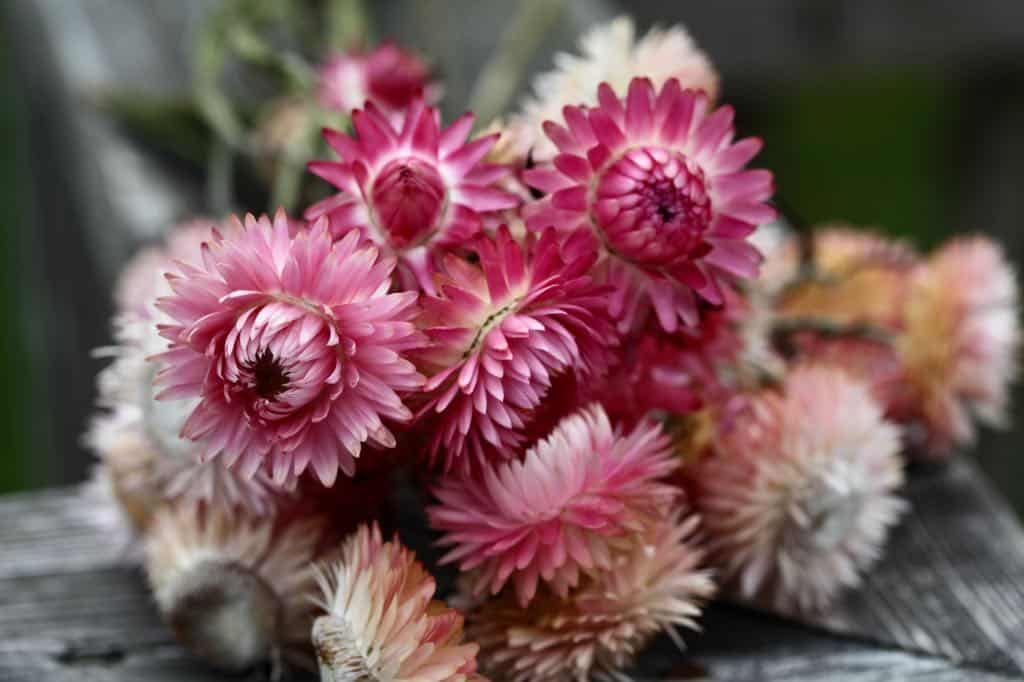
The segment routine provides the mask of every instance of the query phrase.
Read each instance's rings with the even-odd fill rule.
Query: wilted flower
[[[761,140],[750,138],[733,143],[732,108],[723,107],[709,114],[706,94],[682,89],[674,78],[657,91],[647,79],[633,79],[625,100],[620,100],[606,83],[599,88],[597,108],[567,107],[564,112],[567,128],[551,122],[545,129],[560,150],[552,167],[537,168],[525,173],[529,184],[551,195],[529,210],[527,225],[536,230],[552,225],[563,230],[584,229],[600,242],[605,279],[614,287],[608,308],[625,332],[652,306],[663,329],[675,332],[680,322],[692,326],[699,322],[697,296],[715,305],[725,302],[719,278],[755,277],[761,256],[745,239],[760,224],[774,219],[776,211],[765,203],[774,189],[769,171],[742,169],[761,147]]]
[[[389,115],[399,115],[418,98],[423,96],[428,85],[429,71],[426,64],[417,56],[404,50],[394,43],[386,42],[368,51],[356,50],[335,54],[320,68],[318,98],[322,107],[348,114],[370,102]]]
[[[310,667],[309,631],[315,616],[315,548],[323,526],[315,518],[276,526],[267,520],[224,514],[213,508],[202,509],[189,505],[162,508],[155,516],[146,541],[146,571],[159,609],[181,644],[213,665],[240,672],[262,662],[273,662],[281,655],[297,666]]]
[[[557,375],[566,371],[598,376],[611,361],[609,346],[616,342],[614,330],[603,314],[605,292],[587,273],[596,256],[588,240],[574,237],[562,242],[552,229],[520,246],[504,228],[494,238],[482,236],[473,244],[480,265],[447,253],[437,277],[439,295],[424,298],[421,325],[432,343],[416,355],[420,368],[429,377],[424,388],[427,402],[418,412],[426,417],[431,458],[443,452],[448,466],[471,455],[478,460],[487,454],[510,458],[523,441],[523,430]]]
[[[927,432],[923,445],[934,454],[946,453],[952,446],[972,444],[975,434],[972,416],[995,426],[1004,424],[1009,384],[1017,375],[1020,344],[1020,327],[1017,315],[1018,289],[1015,275],[999,246],[983,236],[955,239],[944,246],[913,274],[907,299],[904,328],[896,343],[912,400],[906,405],[912,416],[921,420]]]
[[[320,606],[326,613],[317,618],[311,630],[323,682],[347,682],[355,679],[373,682],[454,682],[475,679],[477,645],[462,642],[463,618],[458,612],[433,599],[436,585],[434,580],[397,538],[390,542],[383,542],[379,528],[375,525],[360,527],[343,545],[340,558],[320,572],[318,581],[323,595]]]
[[[701,459],[692,473],[696,505],[703,517],[712,564],[722,571],[724,580],[746,599],[759,599],[790,612],[824,609],[844,587],[859,585],[861,575],[880,555],[884,539],[906,505],[895,495],[903,480],[899,430],[885,420],[868,387],[837,368],[804,365],[792,369],[779,393],[773,390],[738,396],[721,416],[713,453]]]
[[[582,57],[562,52],[555,57],[555,69],[540,75],[534,80],[534,96],[525,101],[521,115],[512,119],[512,123],[524,129],[520,138],[535,160],[548,161],[558,153],[557,147],[544,137],[543,124],[550,120],[560,120],[563,106],[595,105],[597,87],[604,81],[617,91],[625,90],[633,78],[647,77],[659,88],[672,77],[678,80],[684,89],[704,90],[712,101],[716,98],[719,87],[719,78],[706,54],[698,48],[685,29],[678,25],[665,29],[655,28],[636,41],[634,21],[629,16],[621,16],[610,22],[594,27],[579,40]]]
[[[324,486],[333,484],[339,468],[350,477],[365,441],[387,449],[395,445],[395,438],[383,420],[408,421],[412,416],[399,394],[420,388],[423,379],[403,355],[423,343],[413,323],[417,293],[390,293],[393,260],[379,258],[377,248],[362,244],[356,232],[334,243],[324,219],[290,237],[287,217],[280,211],[273,220],[248,216],[227,239],[217,234],[203,248],[202,267],[182,265],[180,274],[168,276],[174,294],[160,300],[159,307],[175,321],[161,330],[172,346],[157,358],[165,365],[156,378],[165,387],[157,398],[201,398],[182,427],[182,436],[204,443],[204,457],[219,456],[249,477],[262,467],[278,482],[292,480],[310,466]]]
[[[434,291],[429,271],[430,250],[436,247],[445,248],[461,246],[482,229],[481,214],[513,207],[520,202],[514,195],[492,186],[509,173],[508,167],[480,162],[497,140],[497,135],[488,135],[466,143],[474,118],[468,112],[442,132],[439,112],[417,100],[409,108],[402,123],[394,125],[372,104],[352,114],[356,138],[325,129],[325,137],[342,162],[314,161],[307,166],[313,172],[342,191],[306,209],[306,219],[313,220],[328,215],[332,232],[337,238],[355,230],[378,245],[386,255],[397,254],[407,288],[417,285],[428,291]]]
[[[869,323],[888,328],[898,326],[902,318],[910,274],[919,258],[905,243],[888,239],[869,231],[855,229],[845,225],[824,225],[815,231],[813,238],[812,276],[787,288],[777,301],[778,315],[788,318],[819,318],[842,324]],[[779,254],[779,260],[791,260],[795,265],[799,258],[795,240],[786,254]]]
[[[669,441],[655,422],[643,422],[626,435],[613,429],[603,409],[596,404],[563,419],[549,436],[532,447],[521,461],[512,461],[484,469],[479,481],[470,476],[448,477],[434,491],[440,503],[428,510],[431,525],[444,533],[439,543],[451,548],[441,562],[458,562],[462,571],[475,570],[475,591],[497,594],[509,579],[514,582],[520,605],[525,606],[535,595],[539,579],[544,581],[562,598],[579,583],[581,573],[613,568],[615,552],[630,546],[630,535],[640,532],[677,498],[679,490],[661,481],[677,467]]]
[[[471,614],[467,634],[479,643],[481,667],[495,678],[515,682],[579,682],[604,673],[614,680],[657,633],[665,631],[678,640],[677,626],[696,629],[703,602],[714,595],[715,587],[709,572],[699,569],[704,556],[696,541],[697,517],[663,519],[633,537],[631,549],[615,558],[613,567],[590,578],[564,600],[545,590],[524,610],[508,594],[482,604],[477,612]]]

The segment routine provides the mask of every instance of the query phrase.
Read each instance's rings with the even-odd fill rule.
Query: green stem
[[[484,66],[474,84],[469,109],[477,114],[477,121],[486,124],[505,111],[522,78],[523,71],[544,37],[560,16],[565,6],[565,0],[521,0],[517,14],[502,35],[498,45],[490,59]]]
[[[372,27],[365,3],[361,0],[330,0],[326,9],[327,36],[328,46],[334,50],[346,51],[373,42]]]

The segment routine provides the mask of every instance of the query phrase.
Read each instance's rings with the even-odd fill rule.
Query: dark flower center
[[[373,184],[372,197],[378,225],[386,234],[389,242],[394,248],[402,249],[418,245],[432,234],[443,212],[446,196],[444,182],[434,167],[416,158],[395,159],[386,166]]]
[[[252,361],[241,366],[250,376],[250,385],[254,393],[267,400],[273,400],[287,389],[289,376],[287,371],[269,349],[261,349]]]

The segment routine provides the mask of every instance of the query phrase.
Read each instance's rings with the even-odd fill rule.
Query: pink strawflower
[[[381,259],[376,248],[362,244],[356,232],[334,243],[324,219],[291,237],[286,214],[280,212],[274,218],[246,216],[244,226],[235,219],[237,233],[225,239],[217,232],[203,248],[201,266],[180,265],[180,274],[168,276],[174,294],[159,301],[159,307],[175,321],[161,329],[171,348],[157,357],[165,366],[156,377],[165,388],[157,398],[202,398],[182,428],[182,436],[205,443],[204,457],[220,456],[249,477],[262,467],[278,482],[292,479],[311,467],[324,486],[333,484],[339,468],[351,477],[364,441],[389,449],[396,441],[383,420],[408,421],[412,416],[399,394],[420,388],[423,378],[403,355],[423,343],[412,321],[417,314],[416,293],[390,293],[393,259]]]
[[[614,330],[603,314],[605,290],[595,285],[588,273],[596,255],[587,240],[574,237],[562,243],[552,229],[519,245],[503,227],[494,238],[482,236],[472,245],[479,258],[479,266],[452,254],[446,254],[437,277],[439,294],[423,298],[421,326],[432,343],[417,354],[418,366],[429,377],[424,387],[426,403],[418,411],[424,418],[431,460],[443,452],[447,468],[471,456],[478,462],[487,454],[510,458],[523,443],[525,427],[557,376],[565,371],[598,376],[612,359],[608,348],[616,342]]]
[[[791,370],[780,390],[767,389],[758,393],[736,396],[720,413],[712,453],[702,458],[691,473],[695,504],[703,519],[711,561],[728,587],[745,599],[757,600],[791,612],[820,610],[828,606],[843,589],[859,585],[862,574],[880,557],[886,537],[906,506],[896,493],[903,483],[899,429],[887,421],[866,385],[838,368],[802,364]]]
[[[468,475],[446,477],[435,491],[439,504],[428,510],[431,525],[444,533],[439,543],[450,548],[441,563],[458,562],[462,571],[474,570],[474,592],[497,594],[509,580],[514,582],[520,605],[525,607],[535,595],[540,579],[562,598],[579,583],[581,574],[613,567],[615,553],[629,547],[630,536],[641,531],[678,497],[679,490],[662,481],[678,466],[668,438],[655,422],[643,422],[627,434],[614,429],[601,406],[595,404],[562,420],[550,435],[529,449],[522,461],[515,460],[484,469],[479,480]]]
[[[697,629],[702,604],[713,596],[716,588],[709,571],[701,569],[704,556],[697,537],[698,517],[674,515],[662,518],[644,530],[631,536],[629,549],[615,558],[612,568],[589,577],[564,599],[544,590],[524,609],[508,593],[482,604],[476,612],[469,614],[468,635],[480,644],[480,667],[495,678],[512,682],[578,682],[582,680],[625,679],[623,671],[655,636],[664,631],[681,644],[677,628]]]
[[[954,239],[941,248],[912,276],[906,302],[903,331],[897,338],[896,345],[911,397],[907,416],[925,426],[921,444],[933,455],[948,454],[953,447],[972,444],[975,437],[974,418],[993,426],[1005,425],[1009,385],[1017,375],[1021,338],[1018,308],[1019,296],[1015,273],[999,246],[985,236]]]
[[[153,378],[157,368],[146,359],[166,348],[166,341],[158,333],[157,324],[172,321],[154,306],[158,297],[173,293],[163,274],[174,268],[175,261],[199,262],[201,244],[209,238],[214,221],[199,219],[172,228],[164,243],[145,248],[129,261],[120,275],[115,289],[117,310],[114,320],[115,345],[97,350],[97,354],[113,359],[98,375],[99,403],[105,410],[93,419],[86,437],[87,444],[98,455],[118,501],[140,529],[145,526],[156,501],[178,500],[199,501],[233,512],[238,509],[257,515],[267,515],[288,492],[272,484],[268,476],[260,472],[248,478],[225,468],[221,459],[202,461],[202,446],[180,436],[181,427],[197,401],[154,401]]]
[[[435,581],[397,537],[390,542],[383,542],[379,527],[362,526],[345,541],[338,561],[319,572],[319,582],[323,596],[320,606],[325,612],[313,624],[312,634],[323,681],[359,680],[369,682],[458,682],[475,679],[477,644],[462,642],[463,616],[433,598],[436,587]]]
[[[347,114],[369,102],[389,114],[399,114],[411,106],[416,99],[422,96],[428,85],[429,69],[422,59],[393,43],[385,42],[368,51],[355,50],[334,55],[320,68],[318,98],[321,106]]]
[[[551,196],[529,208],[527,225],[538,230],[552,225],[562,230],[582,229],[593,233],[601,245],[604,276],[615,288],[608,309],[626,331],[652,305],[662,327],[671,333],[682,323],[692,326],[698,324],[698,297],[716,305],[724,302],[719,279],[756,276],[761,255],[746,239],[758,225],[774,219],[776,211],[765,203],[773,191],[772,175],[766,170],[742,170],[762,145],[755,137],[733,142],[733,109],[727,106],[710,113],[705,93],[681,89],[678,81],[671,79],[657,92],[647,79],[633,79],[625,99],[620,99],[606,83],[599,88],[597,108],[565,107],[565,126],[549,122],[545,131],[560,150],[552,165],[526,172],[528,183]]]
[[[434,290],[429,275],[430,250],[461,246],[481,230],[481,214],[510,208],[520,203],[516,197],[492,185],[509,173],[508,167],[480,162],[498,139],[496,133],[466,143],[474,118],[468,112],[442,132],[439,112],[418,98],[409,108],[401,124],[394,124],[373,104],[352,113],[356,137],[325,129],[325,139],[341,158],[341,162],[313,161],[308,169],[338,188],[341,192],[308,208],[305,215],[310,221],[328,215],[333,235],[339,238],[353,229],[380,246],[385,254],[398,256],[406,286],[417,284],[429,292]]]

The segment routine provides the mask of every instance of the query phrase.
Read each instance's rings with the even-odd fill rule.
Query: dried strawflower
[[[182,427],[182,436],[204,443],[204,458],[218,456],[248,477],[262,468],[277,482],[291,481],[310,467],[324,485],[331,486],[339,469],[351,477],[364,442],[388,449],[397,442],[384,420],[406,422],[413,416],[400,395],[421,387],[422,377],[404,355],[423,343],[412,321],[417,314],[415,292],[391,293],[393,260],[380,258],[376,248],[362,243],[356,232],[335,243],[324,219],[290,236],[288,219],[281,211],[273,218],[247,216],[227,239],[216,233],[203,247],[202,266],[181,265],[180,274],[168,276],[173,295],[160,299],[159,308],[175,321],[161,330],[172,346],[156,358],[165,365],[156,378],[164,387],[158,399],[201,398]]]
[[[1015,275],[1001,248],[985,236],[954,239],[938,250],[913,276],[908,293],[903,332],[897,339],[896,346],[910,391],[910,400],[906,407],[911,416],[921,421],[926,431],[919,444],[935,455],[946,453],[953,447],[972,444],[975,436],[974,418],[994,426],[1004,425],[1009,383],[1017,376],[1020,345],[1020,327],[1018,317],[1018,288]]]
[[[545,138],[543,127],[547,120],[560,120],[563,106],[596,105],[595,93],[602,82],[608,82],[614,90],[625,90],[634,77],[647,77],[659,88],[671,78],[678,80],[685,89],[704,90],[712,101],[716,98],[719,87],[719,78],[706,54],[698,48],[686,30],[680,24],[664,29],[654,28],[637,41],[634,21],[629,16],[621,16],[609,22],[595,26],[581,38],[579,47],[582,57],[562,52],[555,57],[555,69],[537,76],[533,85],[534,95],[526,100],[521,114],[512,119],[512,124],[524,128],[520,145],[527,148],[535,160],[548,161],[558,153],[554,144]]]
[[[713,596],[716,588],[709,572],[700,568],[704,555],[697,542],[698,518],[673,516],[656,522],[643,532],[632,536],[632,549],[616,558],[613,567],[588,579],[564,599],[545,590],[524,610],[507,594],[482,604],[469,618],[468,633],[481,647],[480,660],[483,671],[497,679],[513,682],[575,682],[604,677],[621,680],[621,672],[658,632],[667,632],[679,642],[677,627],[697,629],[702,603]]]
[[[899,429],[885,420],[867,385],[835,367],[802,365],[791,370],[779,392],[770,388],[754,394],[736,396],[727,409],[720,412],[713,453],[700,459],[692,473],[696,507],[702,515],[713,565],[720,569],[724,580],[743,598],[762,601],[788,611],[808,611],[826,608],[844,587],[858,586],[862,574],[880,555],[886,536],[906,505],[896,494],[903,481]]]
[[[321,609],[327,613],[318,617],[313,625],[312,636],[324,682],[456,682],[475,679],[477,644],[462,642],[463,618],[458,612],[433,599],[436,586],[433,578],[397,538],[383,543],[379,526],[362,526],[344,542],[339,559],[319,572],[318,580],[322,594]]]
[[[678,497],[679,490],[662,481],[677,468],[669,440],[655,422],[643,422],[627,434],[614,429],[601,406],[595,404],[563,419],[550,434],[527,451],[522,461],[511,461],[484,470],[479,481],[469,475],[446,477],[434,491],[440,503],[428,510],[431,525],[444,533],[439,543],[450,548],[441,563],[458,562],[462,571],[475,570],[475,592],[497,594],[509,580],[514,583],[520,606],[526,606],[534,596],[541,579],[563,598],[579,583],[581,573],[613,568],[615,553],[630,545],[630,536],[641,531]]]
[[[428,86],[429,69],[423,60],[393,43],[385,42],[368,51],[356,50],[332,55],[319,70],[318,99],[322,107],[348,114],[369,102],[390,115],[400,115],[419,97],[423,96]]]
[[[647,79],[633,79],[626,98],[621,100],[607,84],[601,84],[597,108],[565,107],[566,127],[551,122],[545,129],[560,150],[551,167],[536,168],[525,173],[528,183],[551,196],[529,208],[527,225],[536,230],[552,225],[562,230],[584,229],[600,243],[605,280],[615,288],[607,307],[624,331],[632,328],[652,306],[663,329],[673,333],[681,323],[692,326],[699,324],[698,297],[717,306],[725,301],[719,280],[755,276],[762,256],[745,240],[758,226],[775,218],[775,210],[765,203],[774,189],[769,171],[742,169],[761,147],[761,140],[750,138],[733,143],[732,107],[722,107],[710,114],[705,93],[681,89],[678,81],[672,78],[658,92]]]
[[[726,288],[729,304],[720,307],[700,306],[700,324],[694,327],[682,327],[672,334],[666,334],[656,322],[647,324],[623,340],[620,361],[604,380],[592,385],[591,397],[600,401],[615,421],[622,423],[632,423],[652,413],[658,416],[693,412],[724,390],[725,368],[734,366],[741,350],[741,340],[737,333],[737,315],[744,307],[744,301]]]
[[[279,525],[264,519],[225,514],[215,509],[181,505],[162,508],[155,516],[146,540],[146,570],[157,605],[179,642],[196,655],[218,667],[238,672],[263,663],[284,660],[301,667],[312,667],[308,634],[316,613],[313,601],[316,592],[315,549],[324,525],[314,518]]]
[[[185,499],[218,505],[228,510],[238,507],[255,514],[268,514],[284,491],[276,486],[261,472],[248,479],[226,469],[220,460],[202,461],[200,445],[180,436],[181,427],[197,401],[154,401],[153,381],[156,367],[146,359],[166,348],[166,341],[158,334],[157,323],[172,321],[154,306],[157,297],[172,293],[164,274],[175,267],[175,262],[198,262],[202,242],[210,237],[213,223],[208,220],[194,220],[172,229],[164,244],[143,249],[125,266],[115,288],[118,311],[114,319],[115,345],[98,350],[97,354],[114,360],[98,374],[99,404],[105,409],[92,420],[85,442],[100,458],[116,499],[138,528],[144,528],[154,505],[163,500]]]
[[[902,317],[910,274],[919,258],[906,244],[886,238],[867,230],[856,229],[844,224],[819,226],[814,232],[811,271],[793,283],[781,294],[777,303],[778,313],[783,318],[818,318],[841,324],[873,324],[888,328],[899,326]],[[799,257],[795,240],[787,254],[779,254],[780,260],[787,259],[796,262]]]
[[[356,138],[331,130],[324,130],[326,140],[342,161],[313,161],[308,166],[311,171],[339,189],[339,193],[308,208],[304,214],[309,221],[328,215],[332,232],[338,238],[353,230],[377,244],[386,255],[397,255],[405,287],[419,286],[433,292],[429,271],[431,249],[461,247],[482,228],[482,214],[515,207],[519,198],[493,185],[509,173],[508,167],[480,162],[497,141],[496,133],[466,142],[473,123],[473,115],[466,113],[442,132],[439,112],[419,99],[413,102],[400,124],[393,124],[372,104],[352,114]]]
[[[477,460],[485,456],[511,457],[523,443],[526,424],[543,400],[555,376],[572,371],[589,376],[600,374],[611,360],[609,348],[616,340],[614,330],[603,314],[605,290],[595,285],[588,273],[596,254],[586,239],[571,238],[563,242],[552,229],[519,245],[503,227],[494,238],[482,236],[473,244],[479,265],[448,253],[436,278],[439,296],[422,298],[424,313],[420,323],[432,343],[417,355],[418,366],[429,377],[424,388],[427,402],[418,412],[427,417],[428,447],[432,459],[443,452],[447,467],[470,456]]]

